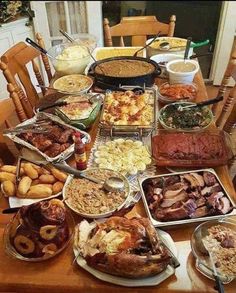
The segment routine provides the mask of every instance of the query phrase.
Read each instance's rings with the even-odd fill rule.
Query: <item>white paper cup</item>
[[[191,83],[193,80],[195,75],[198,71],[199,69],[199,65],[197,61],[193,60],[186,60],[185,62],[193,64],[195,66],[194,70],[186,72],[180,72],[174,71],[170,69],[170,66],[175,63],[183,62],[183,59],[176,59],[178,60],[173,60],[168,62],[166,66],[166,69],[169,74],[169,80],[170,84],[177,83]]]

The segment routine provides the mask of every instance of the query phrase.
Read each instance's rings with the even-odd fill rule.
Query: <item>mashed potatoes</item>
[[[70,46],[64,49],[61,54],[58,55],[54,64],[55,69],[58,73],[62,75],[73,74],[78,74],[83,73],[86,67],[90,60],[90,56],[86,47],[84,46],[76,45],[74,46]]]

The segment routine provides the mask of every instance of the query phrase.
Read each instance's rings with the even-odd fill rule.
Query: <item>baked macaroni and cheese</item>
[[[138,94],[131,91],[127,91],[125,92],[110,92],[106,94],[106,96],[103,113],[101,119],[101,123],[107,125],[131,125],[150,126],[154,121],[154,101],[153,96],[146,92],[142,94]]]

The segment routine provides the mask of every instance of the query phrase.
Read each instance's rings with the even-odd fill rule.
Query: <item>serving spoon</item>
[[[192,39],[192,37],[188,37],[187,40],[187,42],[184,54],[184,63],[186,63],[186,59],[188,59],[189,52]]]
[[[183,106],[179,105],[177,110],[180,111],[197,107],[202,107],[208,105],[214,104],[219,102],[223,100],[223,96],[220,96],[216,97],[216,98],[201,102],[189,105]]]
[[[183,50],[186,46],[187,45],[183,46],[177,46],[171,47],[170,43],[166,41],[161,43],[160,42],[159,49],[163,51],[167,51],[171,49],[175,49],[179,48],[179,49],[183,48]],[[205,41],[197,43],[193,43],[193,42],[191,43],[190,48],[195,48],[203,46],[208,44],[209,42],[209,40],[205,40]]]
[[[25,40],[26,42],[36,49],[42,53],[46,55],[52,59],[55,59],[55,57],[54,57],[48,53],[45,49],[40,46],[35,42],[31,39],[27,37]]]
[[[134,53],[133,57],[137,57],[138,52],[139,52],[150,46],[159,36],[161,32],[159,31],[157,35],[153,38],[151,42],[147,44],[143,47],[138,50]]]
[[[93,176],[86,175],[82,172],[67,165],[59,163],[52,163],[55,167],[68,173],[71,174],[75,175],[76,177],[83,178],[98,184],[103,184],[103,188],[108,192],[121,191],[124,189],[124,182],[122,178],[114,176],[109,177],[109,178],[104,181],[93,177]]]
[[[55,107],[58,107],[65,106],[72,103],[79,103],[88,102],[92,104],[96,103],[97,102],[101,102],[102,100],[101,94],[94,94],[96,95],[92,95],[86,99],[82,99],[77,101],[65,101],[67,100],[58,101],[52,104],[39,107],[38,110],[39,112],[48,109]]]
[[[212,256],[212,252],[208,249],[207,243],[203,238],[202,241],[201,241],[203,245],[202,246],[202,251],[204,247],[205,253],[205,254],[209,256],[210,261],[213,271],[213,275],[215,280],[216,286],[217,291],[220,293],[224,293],[224,288],[221,280],[217,272],[215,264]]]

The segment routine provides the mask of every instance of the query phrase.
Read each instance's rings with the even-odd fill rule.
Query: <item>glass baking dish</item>
[[[100,118],[99,125],[102,130],[111,134],[123,132],[128,133],[138,132],[142,137],[142,134],[146,133],[150,133],[156,126],[157,119],[156,118],[157,107],[156,88],[154,87],[144,87],[143,89],[145,94],[149,94],[149,101],[148,103],[151,107],[152,116],[152,120],[149,125],[137,124],[133,125],[128,123],[126,123],[118,125],[116,123],[105,120],[104,115],[105,117],[106,108],[109,102],[111,101],[108,101],[108,95],[115,92],[116,91],[108,91],[106,92],[104,101]],[[130,91],[136,87],[138,86],[123,86],[120,88]],[[124,105],[119,104],[122,106]]]
[[[209,168],[207,169],[202,169],[190,171],[177,172],[173,173],[144,177],[138,180],[143,201],[146,212],[149,218],[155,227],[171,226],[199,222],[227,217],[227,216],[236,215],[235,203],[230,196],[214,170],[214,169]],[[203,200],[207,200],[209,195],[211,196],[214,192],[216,185],[212,187],[212,189],[206,191],[210,193],[205,194],[206,190],[202,191],[206,186],[206,182],[202,187],[199,186],[193,187],[188,183],[187,195],[184,199],[179,197],[180,193],[176,194],[172,194],[171,200],[173,200],[171,205],[167,205],[167,200],[164,205],[164,199],[169,199],[170,193],[167,198],[166,192],[168,189],[177,193],[179,190],[173,190],[174,180],[181,182],[187,182],[185,178],[193,173],[203,176],[203,172],[207,172],[210,176],[214,176],[214,179],[217,185],[218,191],[222,196],[227,198],[229,203],[228,210],[226,209],[224,214],[220,213],[220,209],[215,207],[212,211],[212,208],[207,201],[203,203],[197,201],[198,199],[194,197],[194,192],[199,191]],[[196,210],[199,208],[204,207],[205,205],[207,209],[205,215],[203,210]],[[187,213],[183,214],[182,207],[187,208]],[[158,184],[165,182],[165,183],[161,189]],[[192,197],[193,196],[195,203],[195,207],[193,201],[188,202]],[[156,189],[151,194],[150,191],[152,187]],[[187,202],[188,206],[182,204]],[[205,195],[201,195],[203,191]]]
[[[232,145],[231,139],[228,134],[223,131],[217,129],[215,130],[204,130],[197,132],[177,132],[160,129],[152,135],[151,148],[152,146],[152,155],[155,160],[157,165],[161,166],[184,167],[214,167],[223,165],[227,165],[228,161],[233,158]]]

